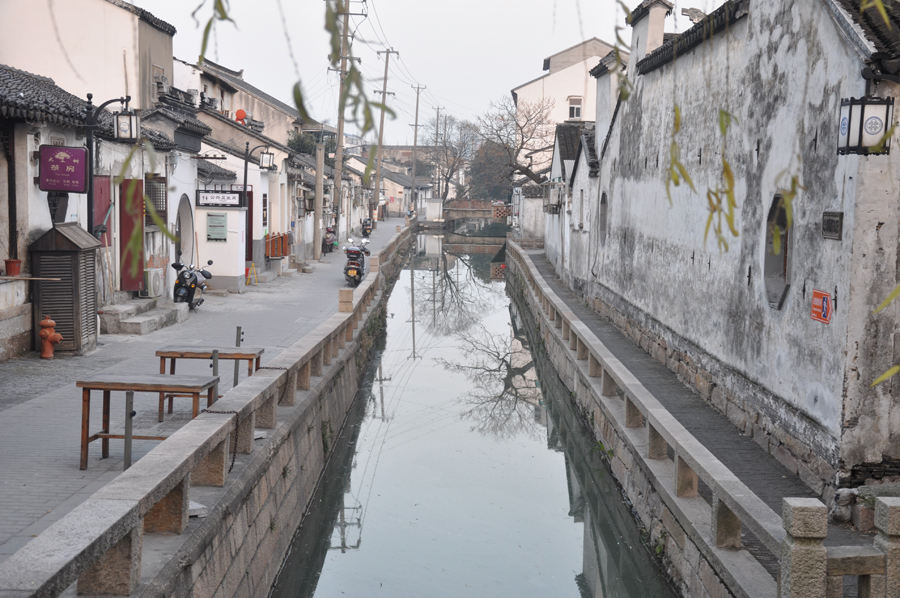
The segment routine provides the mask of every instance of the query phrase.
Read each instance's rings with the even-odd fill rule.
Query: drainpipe
[[[7,139],[6,152],[8,171],[8,206],[9,228],[9,241],[8,245],[9,251],[8,259],[18,259],[17,236],[18,238],[17,218],[16,168],[15,143],[15,123],[11,120],[7,122]]]

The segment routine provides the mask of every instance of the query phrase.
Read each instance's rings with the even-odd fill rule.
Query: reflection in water
[[[273,597],[363,597],[550,596],[562,598],[672,596],[640,540],[634,521],[580,421],[568,408],[566,394],[557,394],[554,380],[537,382],[542,361],[532,357],[527,336],[504,294],[504,285],[475,274],[466,255],[451,259],[441,253],[433,262],[435,269],[402,274],[389,301],[387,342],[355,404],[356,409],[342,435],[338,458],[332,461],[272,592]],[[445,293],[469,296],[479,307],[474,311]],[[416,355],[413,359],[413,309],[419,322]],[[432,303],[444,306],[429,327]],[[452,326],[437,323],[446,314]]]
[[[464,331],[457,332],[455,336],[462,351],[457,362],[438,358],[438,362],[450,371],[463,374],[471,384],[461,398],[464,407],[461,416],[474,422],[474,430],[501,438],[508,438],[524,433],[536,438],[539,434],[542,421],[540,404],[542,398],[533,361],[526,336],[517,333],[518,327],[512,325],[507,335],[490,333],[481,325]]]

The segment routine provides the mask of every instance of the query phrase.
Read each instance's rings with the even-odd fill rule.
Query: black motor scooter
[[[206,269],[195,268],[193,264],[186,266],[179,262],[171,263],[171,267],[176,270],[177,274],[174,289],[174,303],[188,303],[191,310],[195,310],[202,304],[204,300],[202,296],[207,287],[205,281],[213,277]],[[210,260],[206,263],[211,266],[214,262]]]
[[[368,218],[362,221],[362,236],[368,238],[371,233],[373,228],[373,224],[371,219]]]
[[[352,245],[343,248],[344,252],[347,256],[347,261],[343,269],[345,279],[349,285],[355,287],[359,285],[366,273],[366,257],[370,255],[370,251],[366,247],[369,243],[368,239],[363,239],[358,247],[353,245],[354,242],[352,238],[348,238],[348,242]]]

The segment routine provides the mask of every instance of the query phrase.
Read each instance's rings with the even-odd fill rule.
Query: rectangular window
[[[582,97],[569,97],[569,119],[577,120],[581,119],[582,101]]]
[[[145,178],[145,183],[146,201],[148,205],[152,205],[163,222],[167,222],[167,183],[165,177],[153,174],[148,174]],[[153,224],[153,220],[147,207],[145,205],[145,224],[149,225]]]

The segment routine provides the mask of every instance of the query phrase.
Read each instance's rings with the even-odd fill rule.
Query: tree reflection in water
[[[537,375],[527,339],[512,318],[509,337],[499,334],[491,334],[483,324],[458,332],[454,336],[460,346],[460,355],[465,358],[465,362],[451,362],[441,358],[435,359],[451,372],[464,374],[472,387],[460,397],[465,407],[461,416],[474,422],[473,429],[500,439],[512,437],[523,433],[533,438],[541,437],[542,431],[540,412],[542,401],[542,395],[537,379]]]

